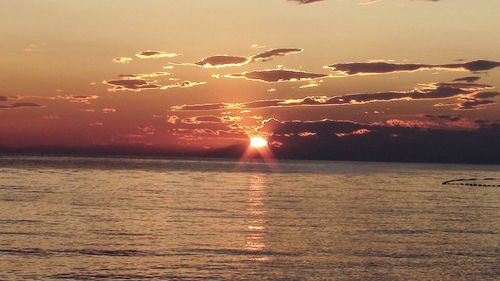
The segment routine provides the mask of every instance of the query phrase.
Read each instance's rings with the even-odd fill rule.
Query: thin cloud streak
[[[301,53],[304,50],[296,48],[280,48],[276,49],[271,49],[267,51],[260,53],[250,57],[237,56],[227,55],[217,55],[204,58],[197,62],[193,63],[174,63],[172,64],[185,65],[194,65],[199,67],[208,68],[219,68],[236,66],[240,66],[248,64],[252,62],[263,61],[267,61],[277,57]]]
[[[217,78],[221,77],[230,78],[242,78],[248,80],[264,82],[271,83],[280,82],[297,81],[312,80],[327,77],[327,74],[316,73],[287,69],[269,69],[265,70],[258,70],[240,73],[232,74],[221,76],[213,76]]]
[[[500,66],[500,62],[484,60],[476,60],[462,63],[446,64],[409,64],[386,62],[347,63],[340,63],[328,65],[327,68],[330,68],[339,74],[345,76],[375,74],[381,74],[399,72],[410,72],[422,70],[430,70],[434,69],[441,70],[458,70],[474,72],[485,71],[493,69]]]

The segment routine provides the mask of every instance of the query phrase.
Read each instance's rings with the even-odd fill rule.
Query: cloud
[[[242,120],[242,116],[226,116],[220,117],[212,115],[207,115],[203,116],[195,116],[186,118],[181,120],[182,123],[187,124],[212,124],[223,123],[232,124],[236,122],[238,122]],[[259,116],[252,116],[254,117],[249,117],[252,119],[259,120]]]
[[[209,116],[198,116],[186,118],[182,120],[182,123],[189,124],[194,124],[213,123],[222,123],[225,121],[221,118],[216,116],[211,115]]]
[[[160,51],[156,51],[149,50],[145,51],[142,51],[137,54],[136,53],[136,57],[143,59],[160,58],[171,58],[179,56],[179,54],[175,53],[168,53]]]
[[[81,103],[90,104],[91,99],[92,100],[95,100],[99,98],[99,96],[93,95],[74,95],[70,96],[58,96],[51,99],[61,99],[66,100],[73,103]]]
[[[59,100],[63,100],[67,101],[71,103],[77,103],[90,104],[90,100],[95,100],[99,98],[99,96],[95,95],[71,95],[63,96],[59,95],[57,96],[27,96],[11,97],[7,97],[8,99],[23,100],[27,99],[44,100],[52,100],[50,101]]]
[[[253,61],[266,61],[270,59],[275,57],[284,56],[292,54],[297,54],[302,52],[303,50],[302,49],[294,48],[281,48],[277,49],[272,49],[256,55],[252,56],[251,59]]]
[[[451,115],[445,115],[447,114],[439,115],[426,114],[422,116],[429,118],[429,119],[433,120],[437,120],[435,119],[442,120],[450,121],[454,122],[462,120],[462,118],[461,116]]]
[[[467,97],[464,97],[459,100],[463,101],[457,105],[459,106],[454,109],[459,110],[472,110],[479,109],[485,106],[495,104],[497,103],[491,99],[496,97],[500,95],[500,93],[496,92],[481,92]]]
[[[460,97],[458,103],[455,102],[439,103],[434,106],[455,106],[454,110],[475,110],[480,109],[486,106],[496,104],[496,102],[490,99],[497,97],[500,93],[491,91],[492,92],[479,92],[473,93],[469,95],[464,95]]]
[[[252,49],[261,49],[267,47],[256,43],[253,44],[250,46]]]
[[[231,78],[243,78],[249,80],[265,82],[271,83],[276,82],[296,81],[311,80],[319,78],[327,77],[327,74],[323,74],[307,72],[295,70],[281,69],[269,69],[267,70],[261,70],[239,73],[235,74],[225,75],[222,77]]]
[[[25,52],[29,52],[27,53],[33,52],[37,50],[42,47],[46,46],[46,43],[43,43],[39,44],[31,44],[22,50]]]
[[[283,122],[273,118],[264,121],[261,131],[275,135],[287,136],[296,135],[307,133],[309,135],[313,134],[318,136],[342,133],[350,133],[361,129],[365,129],[372,126],[365,125],[350,121],[336,120],[325,119],[317,121],[299,121],[301,120],[287,121]]]
[[[469,123],[467,126],[449,126],[448,123],[437,123],[432,121],[409,119],[410,120],[390,119],[382,122],[366,123],[360,123],[348,120],[337,120],[327,119],[312,121],[303,121],[299,120],[287,121],[282,121],[273,118],[263,121],[261,131],[276,136],[283,136],[287,137],[298,136],[316,136],[320,137],[324,136],[339,137],[343,137],[364,135],[372,133],[396,134],[412,129],[424,130],[431,129],[478,129],[477,124],[471,127]]]
[[[133,59],[129,57],[117,57],[116,59],[115,57],[112,61],[117,63],[126,64],[130,63]]]
[[[154,72],[152,73],[134,74],[120,74],[119,76],[120,78],[131,79],[141,79],[154,78],[158,77],[167,76],[171,74],[168,72]]]
[[[201,67],[208,68],[216,68],[232,66],[238,66],[246,64],[249,62],[248,58],[244,57],[235,56],[223,55],[216,55],[218,56],[213,56],[205,58],[195,63],[194,64]]]
[[[187,80],[168,85],[162,85],[157,83],[159,82],[155,80],[127,78],[123,79],[117,79],[113,80],[103,81],[103,84],[107,84],[113,87],[107,90],[112,92],[119,91],[126,91],[124,90],[140,92],[139,91],[156,89],[160,90],[164,90],[172,88],[188,88],[200,85],[206,84],[206,82],[193,82]]]
[[[162,89],[162,85],[157,84],[157,81],[153,80],[139,79],[117,79],[113,80],[103,81],[103,83],[113,87],[107,90],[114,92],[115,91],[124,91],[122,90],[136,91],[138,92],[143,90],[158,89]]]
[[[0,96],[0,102],[5,102],[9,100],[18,100],[22,98],[23,97],[15,96]]]
[[[313,159],[380,161],[444,162],[456,162],[499,163],[500,148],[497,143],[500,136],[500,125],[489,122],[479,122],[474,128],[464,127],[443,128],[439,124],[435,126],[433,122],[422,120],[403,120],[393,119],[375,123],[361,123],[349,120],[333,120],[329,119],[310,121],[281,121],[274,118],[264,121],[262,131],[268,134],[269,143],[276,142],[282,144],[278,147],[273,147],[273,154],[278,158]]]
[[[326,0],[287,0],[289,1],[298,2],[300,4],[309,4],[318,2],[322,2]]]
[[[156,129],[153,126],[149,125],[139,125],[138,128],[141,131],[145,134],[148,135],[154,135],[156,133]]]
[[[3,109],[13,109],[17,108],[34,107],[41,107],[43,106],[35,103],[27,102],[19,102],[17,103],[8,104],[4,105],[0,105],[0,110]]]
[[[464,83],[435,83],[424,85],[410,91],[394,91],[370,93],[360,93],[329,97],[325,96],[311,96],[300,99],[275,99],[236,103],[214,103],[174,106],[171,110],[184,111],[203,111],[233,109],[249,109],[273,107],[306,106],[350,105],[356,105],[377,102],[384,102],[400,100],[435,100],[453,98],[472,98],[481,91],[492,88],[491,86],[482,84]]]
[[[164,86],[163,89],[176,88],[189,88],[197,86],[206,84],[208,82],[194,82],[192,81],[186,80],[173,84]]]
[[[476,82],[482,78],[478,76],[467,76],[469,77],[465,77],[454,79],[453,82],[463,82],[472,83]]]
[[[104,114],[116,113],[114,112],[118,111],[114,108],[103,108],[102,111]]]
[[[490,70],[500,66],[500,62],[484,60],[477,60],[468,62],[451,64],[432,65],[430,64],[403,64],[387,62],[378,62],[356,63],[340,63],[327,66],[342,75],[350,76],[353,75],[376,74],[399,72],[408,72],[429,69],[452,70],[465,70],[474,72]]]
[[[181,64],[179,65],[193,65],[205,68],[218,68],[236,66],[240,66],[245,65],[251,62],[260,61],[265,61],[270,60],[275,57],[284,56],[292,54],[296,54],[302,52],[302,49],[294,48],[279,48],[277,49],[271,49],[248,58],[241,56],[221,55],[217,55],[204,58],[197,62],[193,64],[189,63]]]
[[[167,116],[166,122],[170,124],[176,124],[180,119],[181,121],[181,118],[177,116]]]
[[[324,81],[320,80],[318,81],[311,81],[307,84],[303,85],[299,87],[300,89],[313,88],[317,87]]]

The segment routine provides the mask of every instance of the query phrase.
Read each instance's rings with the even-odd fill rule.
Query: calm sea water
[[[440,184],[445,180],[467,177],[500,177],[500,166],[402,164],[338,162],[292,161],[279,162],[272,170],[263,162],[254,162],[238,165],[231,161],[22,157],[18,158],[2,157],[0,161],[0,280],[314,280],[494,280],[500,278],[500,188],[447,186]]]

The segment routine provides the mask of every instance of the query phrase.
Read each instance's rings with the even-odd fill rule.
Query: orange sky
[[[499,26],[500,2],[496,0],[473,1],[465,0],[418,1],[402,0],[363,1],[353,0],[298,1],[276,0],[234,1],[176,0],[139,1],[135,0],[81,1],[54,0],[46,1],[24,0],[0,2],[1,61],[0,116],[0,146],[22,147],[43,145],[76,147],[94,145],[136,144],[166,147],[190,146],[209,150],[247,141],[247,135],[280,135],[265,127],[272,122],[340,120],[373,127],[390,124],[450,130],[475,130],[500,123],[500,109],[497,92],[500,85],[500,39]],[[367,133],[357,130],[339,133],[338,137]],[[318,132],[295,132],[305,138]]]

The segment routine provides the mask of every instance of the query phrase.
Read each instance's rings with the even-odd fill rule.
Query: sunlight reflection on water
[[[248,226],[248,233],[246,237],[246,249],[252,251],[262,251],[266,249],[265,240],[265,205],[264,201],[265,193],[265,189],[264,176],[261,174],[255,174],[251,176],[249,189],[248,210],[249,225]],[[262,256],[264,257],[252,258],[255,260],[264,261],[269,259],[269,257]]]
[[[0,280],[155,280],[162,279],[279,280],[492,280],[499,275],[498,262],[500,250],[500,190],[496,188],[478,188],[440,185],[446,179],[466,177],[500,177],[499,166],[402,164],[305,161],[279,161],[279,172],[271,172],[266,163],[257,161],[241,164],[227,160],[163,160],[141,159],[53,158],[38,157],[0,158]]]

